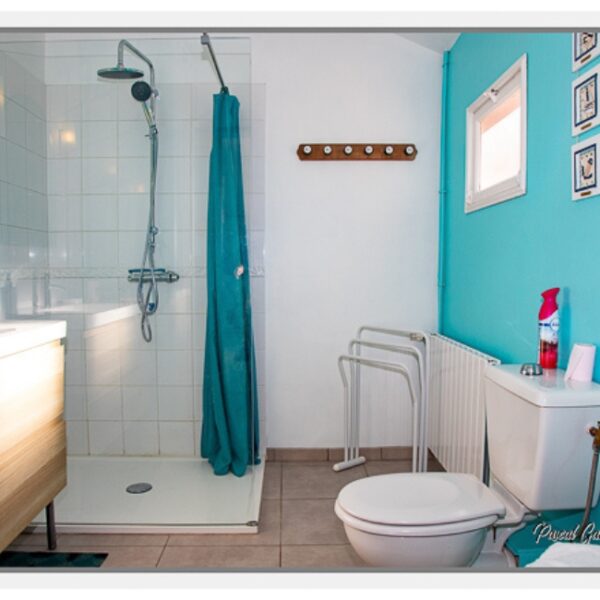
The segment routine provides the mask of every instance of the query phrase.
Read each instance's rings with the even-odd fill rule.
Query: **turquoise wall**
[[[571,71],[571,35],[564,33],[463,33],[450,52],[446,116],[447,134],[445,153],[446,171],[445,241],[441,249],[445,278],[441,309],[441,329],[443,333],[496,356],[504,362],[534,361],[537,356],[537,315],[540,304],[540,292],[555,285],[563,288],[559,297],[561,321],[559,366],[565,367],[572,342],[600,343],[600,196],[571,202],[570,146],[575,142],[600,132],[598,127],[580,138],[571,138],[571,83],[578,74]],[[466,108],[525,52],[528,57],[528,154],[526,195],[470,214],[464,214]],[[595,380],[600,380],[600,360],[596,360]]]

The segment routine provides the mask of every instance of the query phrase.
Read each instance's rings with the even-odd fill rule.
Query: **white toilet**
[[[486,556],[493,554],[502,557],[502,549],[507,537],[542,510],[581,509],[585,506],[592,455],[592,439],[587,430],[600,420],[600,385],[593,383],[565,382],[563,370],[549,371],[540,376],[520,375],[520,365],[489,366],[486,372],[484,383],[491,482],[489,487],[471,475],[455,473],[401,473],[364,478],[349,484],[342,489],[335,503],[335,513],[342,520],[348,539],[359,556],[373,566],[409,568],[420,567],[456,567],[473,565],[485,546]],[[595,486],[594,505],[598,499],[600,486]]]

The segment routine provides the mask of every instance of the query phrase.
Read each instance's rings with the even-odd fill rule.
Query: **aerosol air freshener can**
[[[558,346],[559,324],[558,307],[556,297],[561,288],[552,288],[542,292],[543,302],[539,312],[539,352],[538,361],[542,368],[549,369],[556,369],[558,360]]]

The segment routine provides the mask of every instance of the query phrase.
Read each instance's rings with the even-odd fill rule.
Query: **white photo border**
[[[600,106],[598,97],[598,93],[600,89],[600,64],[594,68],[587,71],[582,75],[573,81],[571,97],[572,101],[572,135],[577,136],[600,125]],[[593,114],[583,119],[579,117],[579,113],[578,92],[589,85],[593,86],[594,94],[594,99]]]
[[[591,197],[600,194],[600,188],[598,176],[598,160],[600,156],[600,135],[596,135],[576,144],[571,147],[571,158],[572,200],[575,201]],[[593,166],[592,164],[593,174],[592,183],[588,185],[579,185],[579,168],[578,157],[584,152],[593,152]]]
[[[600,34],[597,32],[580,32],[572,33],[572,70],[577,71],[596,57],[600,55]],[[580,45],[579,43],[582,35],[588,35],[593,36],[594,40],[593,45],[582,53],[579,49]]]

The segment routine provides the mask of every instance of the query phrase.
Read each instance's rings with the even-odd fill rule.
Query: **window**
[[[526,191],[526,71],[527,63],[525,54],[467,109],[467,140],[465,212],[470,212],[523,195]]]

